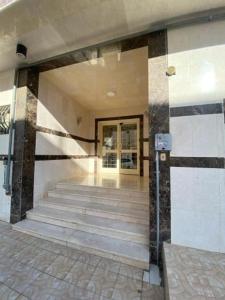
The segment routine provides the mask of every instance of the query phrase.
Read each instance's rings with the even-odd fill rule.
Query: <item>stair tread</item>
[[[80,200],[71,199],[57,198],[53,197],[49,198],[50,197],[40,200],[40,202],[38,202],[42,205],[50,203],[51,204],[58,204],[63,208],[67,207],[68,208],[75,207],[73,208],[80,207],[85,210],[89,210],[93,209],[99,211],[112,213],[120,215],[133,216],[139,218],[143,218],[148,219],[149,215],[148,210],[142,210],[134,209],[126,207],[122,207],[114,206],[106,204],[92,202],[78,201]]]
[[[147,265],[149,260],[149,251],[148,246],[128,241],[118,240],[120,239],[111,238],[91,233],[92,234],[77,230],[54,225],[38,221],[28,220],[24,219],[12,227],[17,230],[18,230],[32,234],[36,234],[40,236],[47,237],[51,239],[56,239],[69,245],[77,245],[84,248],[93,249],[101,252],[108,253],[112,255],[141,262]]]
[[[110,195],[111,194],[115,196],[116,195],[120,195],[125,196],[123,195],[139,197],[144,199],[146,198],[147,199],[149,195],[149,193],[148,191],[144,191],[136,190],[131,188],[127,189],[123,188],[114,188],[98,186],[94,185],[90,186],[90,185],[79,184],[68,182],[59,182],[58,184],[57,182],[56,188],[61,189],[64,187],[67,187],[65,188],[70,189],[78,191],[82,193],[84,193],[88,191],[90,191],[93,193],[101,194],[103,193],[107,193],[107,195]]]
[[[70,223],[77,223],[97,227],[105,228],[122,232],[126,232],[131,234],[147,236],[148,232],[148,225],[136,224],[119,220],[114,220],[102,217],[98,217],[89,215],[81,214],[76,212],[70,211],[63,211],[55,208],[51,208],[42,206],[39,206],[28,212],[29,214],[33,214],[55,219],[62,220],[62,219]]]
[[[130,197],[126,196],[120,198],[110,198],[106,195],[94,195],[93,193],[86,191],[79,191],[67,189],[55,189],[48,192],[49,196],[52,194],[55,195],[64,196],[68,196],[76,198],[82,200],[84,200],[104,202],[108,201],[109,202],[114,203],[114,205],[118,205],[123,206],[124,204],[135,205],[140,205],[140,207],[144,207],[149,206],[149,200],[147,199],[142,199],[134,197]]]

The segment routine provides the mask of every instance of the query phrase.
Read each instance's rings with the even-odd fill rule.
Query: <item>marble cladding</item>
[[[67,133],[60,131],[55,130],[40,126],[36,126],[36,130],[39,132],[46,133],[53,135],[59,136],[62,137],[70,138],[76,140],[89,143],[94,143],[95,141],[94,139],[90,139],[83,137],[79,136],[69,133]]]
[[[224,169],[225,167],[225,158],[211,157],[187,157],[181,156],[183,157],[171,157],[170,160],[170,166],[173,167],[181,167],[200,168],[220,168]]]
[[[149,57],[148,61],[149,71],[149,120],[150,124],[149,129],[149,163],[150,177],[149,181],[150,199],[150,245],[151,259],[153,262],[156,258],[156,195],[155,169],[155,164],[154,139],[156,133],[169,133],[169,100],[168,79],[166,75],[167,63],[167,31],[160,31],[150,34],[149,39]],[[160,236],[161,247],[163,240],[170,240],[170,161],[169,152],[166,155],[167,158],[165,162],[160,162]]]
[[[163,30],[142,36],[126,39],[112,44],[75,51],[39,64],[34,68],[24,69],[20,71],[19,82],[19,87],[27,86],[34,96],[38,96],[38,72],[40,72],[88,60],[92,57],[93,53],[100,56],[111,47],[115,47],[121,49],[121,51],[126,51],[140,47],[149,46],[149,106],[150,110],[149,114],[151,122],[149,136],[150,151],[149,158],[150,165],[151,217],[150,215],[151,222],[150,226],[151,230],[150,238],[152,242],[152,256],[154,259],[156,223],[155,200],[155,178],[154,153],[153,149],[155,133],[160,132],[169,133],[169,110],[168,87],[168,79],[165,74],[167,66],[167,32]],[[31,127],[27,121],[26,116],[33,115],[34,123],[36,119],[36,110],[29,108],[29,97],[25,97],[18,105],[17,111],[21,113],[21,117],[16,126],[17,130],[15,140],[19,144],[15,149],[16,155],[14,177],[14,192],[12,210],[12,222],[16,222],[21,216],[18,212],[20,199],[27,199],[21,206],[23,209],[23,216],[26,209],[31,208],[33,199],[31,194],[32,192],[33,181],[34,157],[33,148],[35,141]],[[161,218],[161,222],[160,227],[161,231],[160,238],[162,240],[170,238],[170,185],[169,162],[169,155],[167,155],[167,161],[161,163],[161,192],[162,202],[160,214]],[[24,183],[30,187],[26,198],[24,192],[25,190]],[[26,133],[28,140],[24,141],[21,137],[21,133]],[[28,110],[26,110],[26,102],[28,105]],[[30,145],[32,140],[33,145]]]
[[[170,117],[188,116],[193,115],[198,115],[205,114],[203,115],[210,114],[219,114],[223,112],[223,107],[222,103],[214,103],[210,104],[194,105],[190,106],[172,107],[170,109]]]
[[[200,114],[180,116],[170,118],[170,131],[172,135],[173,139],[173,146],[171,154],[172,157],[200,157],[199,163],[201,160],[201,158],[210,158],[212,161],[212,158],[221,158],[225,157],[225,150],[224,117],[222,113],[212,113],[210,114]],[[204,161],[202,165],[204,167]]]
[[[36,132],[35,128],[36,124],[37,100],[38,86],[38,74],[35,69],[24,70],[18,72],[18,84],[16,104],[15,134],[14,143],[14,159],[12,181],[12,192],[11,215],[11,222],[15,223],[25,217],[25,212],[33,207],[33,194],[34,172],[35,150],[36,136]]]
[[[105,43],[104,45],[94,46],[79,50],[74,51],[58,57],[49,60],[41,63],[37,65],[39,72],[42,72],[61,67],[83,62],[90,60],[94,58],[99,58],[109,51],[116,49],[122,52],[143,47],[148,45],[148,34],[144,35],[138,36],[131,38],[129,38],[114,42]]]

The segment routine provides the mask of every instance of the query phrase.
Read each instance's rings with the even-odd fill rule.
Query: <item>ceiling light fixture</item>
[[[107,94],[108,97],[114,97],[116,94],[116,92],[114,91],[108,91]]]

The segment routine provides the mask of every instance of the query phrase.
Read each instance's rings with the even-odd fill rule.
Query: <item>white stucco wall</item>
[[[0,106],[5,105],[11,105],[12,97],[12,92],[14,76],[14,70],[9,70],[0,74]],[[10,218],[11,198],[11,197],[5,195],[5,191],[2,186],[4,181],[4,170],[3,163],[4,162],[0,161],[0,220],[4,221],[9,222]],[[7,134],[2,134],[4,135],[0,135],[0,155],[4,154],[4,155],[8,153],[8,149],[9,135]]]
[[[169,78],[169,95],[170,107],[184,106],[205,104],[222,103],[225,96],[225,21],[194,25],[168,31],[168,66],[176,66],[176,75]],[[214,251],[225,252],[225,169],[173,167],[171,171],[171,238],[173,243]],[[225,157],[225,135],[224,114],[212,114],[172,117],[170,119],[170,129],[173,139],[173,147],[172,156],[187,157]]]

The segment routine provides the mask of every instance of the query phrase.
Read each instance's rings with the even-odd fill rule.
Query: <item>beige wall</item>
[[[1,73],[0,74],[0,106],[5,105],[11,105],[12,99],[13,88],[14,76],[14,70],[9,70],[9,71]],[[2,161],[0,161],[0,220],[6,221],[9,222],[10,218],[11,197],[5,195],[5,191],[2,187],[4,178],[4,170]],[[7,134],[3,134],[5,135],[0,135],[0,154],[7,154],[8,150],[9,135]]]

